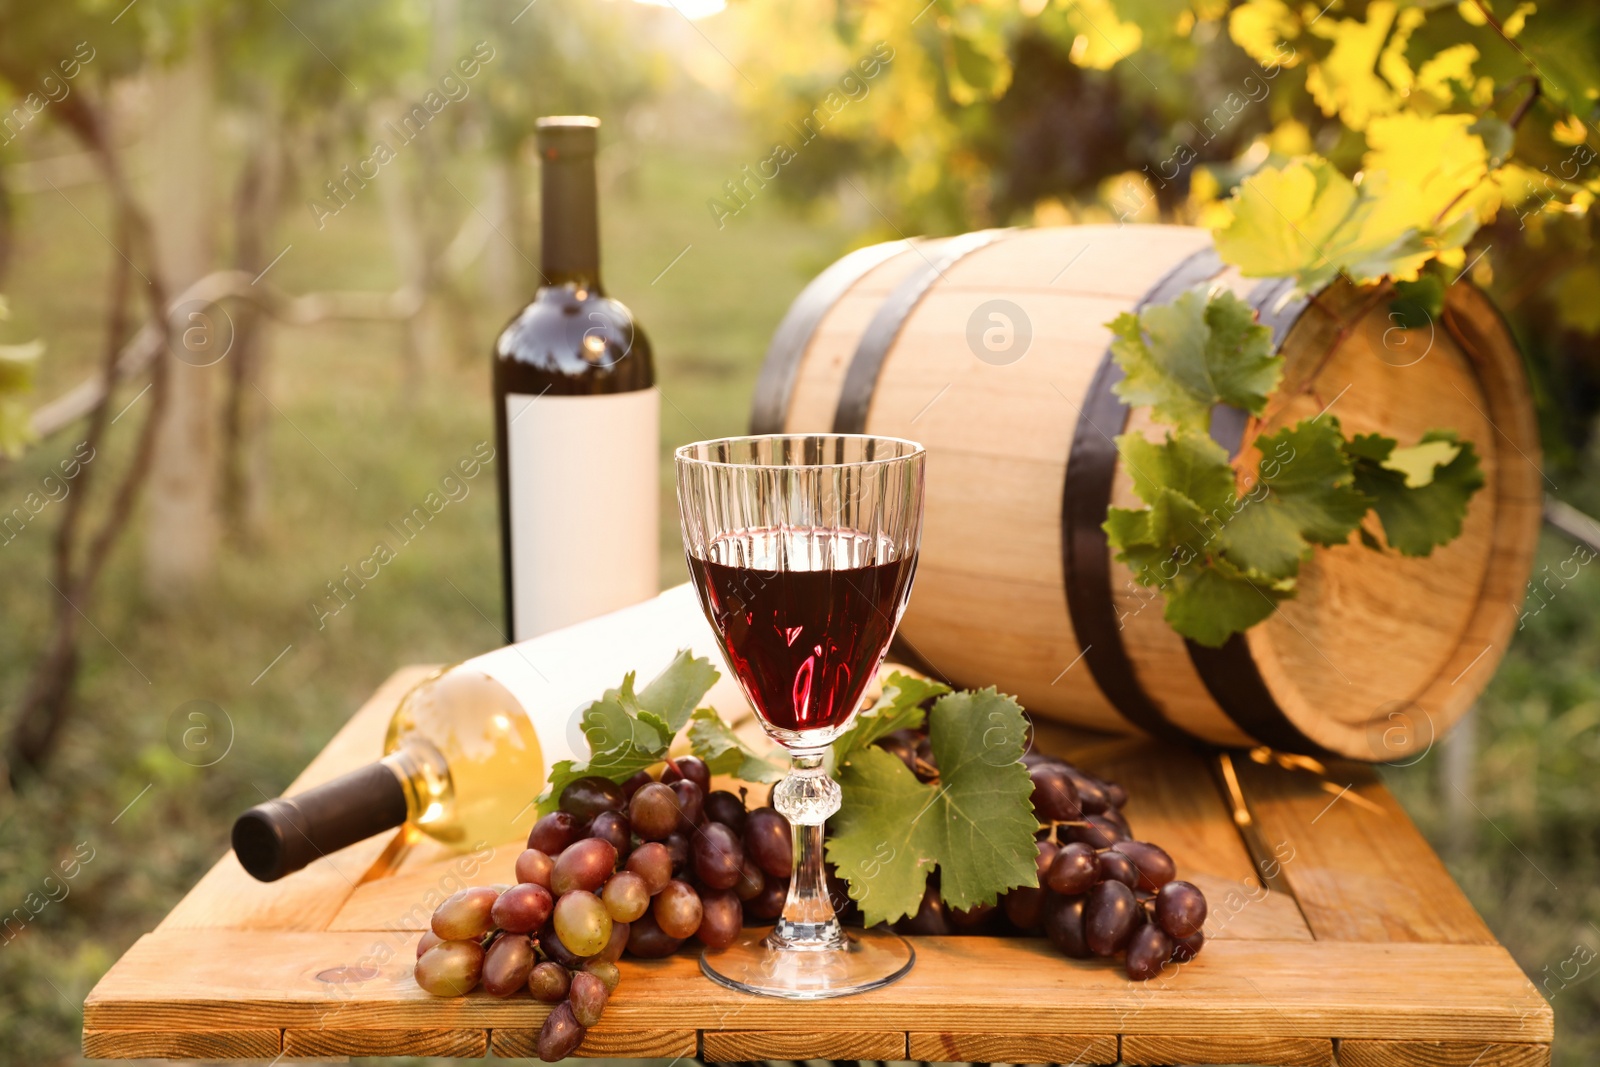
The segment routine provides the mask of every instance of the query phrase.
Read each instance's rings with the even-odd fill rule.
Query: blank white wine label
[[[521,641],[655,597],[659,587],[659,393],[654,389],[598,396],[507,395],[506,400],[512,584],[516,641]]]

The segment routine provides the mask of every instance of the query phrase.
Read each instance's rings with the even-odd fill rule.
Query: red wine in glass
[[[845,724],[888,648],[913,575],[915,559],[895,558],[891,543],[857,531],[837,529],[764,529],[725,535],[712,542],[708,559],[690,557],[690,570],[731,669],[737,672],[763,720],[775,731],[801,736],[807,742],[815,730],[818,745],[828,743],[831,732]]]

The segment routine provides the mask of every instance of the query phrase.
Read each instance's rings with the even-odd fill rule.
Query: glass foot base
[[[796,1000],[822,999],[855,994],[888,985],[908,973],[916,957],[910,943],[891,931],[846,929],[847,946],[839,949],[809,949],[777,948],[767,943],[769,931],[747,932],[726,949],[704,952],[701,961],[701,970],[716,983],[747,993]]]

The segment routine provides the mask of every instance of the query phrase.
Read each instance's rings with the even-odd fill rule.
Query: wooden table
[[[1524,1067],[1549,1063],[1553,1011],[1489,931],[1400,807],[1366,767],[1330,766],[1325,775],[1235,758],[1236,798],[1216,758],[1133,740],[1093,740],[1040,727],[1040,742],[1124,783],[1132,796],[1126,810],[1136,835],[1163,845],[1212,903],[1205,951],[1169,980],[1133,984],[1112,962],[1068,960],[1037,939],[916,938],[917,962],[909,977],[883,990],[839,1000],[800,1004],[742,995],[705,980],[691,949],[664,961],[623,960],[623,983],[578,1055],[746,1060],[777,1058],[1159,1064],[1233,1063],[1365,1067]],[[229,854],[104,976],[85,1002],[83,1043],[87,1056],[229,1059],[398,1055],[529,1056],[547,1008],[527,997],[434,999],[413,982],[414,945],[437,899],[462,885],[508,882],[520,841],[462,856],[402,834],[358,843],[276,884],[256,883]],[[386,682],[289,789],[302,789],[374,758],[395,702],[425,668],[405,668]]]

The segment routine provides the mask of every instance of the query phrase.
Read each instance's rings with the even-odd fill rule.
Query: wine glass
[[[817,999],[860,992],[892,982],[907,973],[915,956],[909,942],[887,930],[845,931],[837,920],[824,880],[823,824],[841,805],[841,791],[823,763],[827,747],[851,724],[867,684],[874,678],[904,610],[913,580],[921,532],[925,450],[913,441],[864,435],[816,434],[734,437],[686,445],[675,452],[683,536],[688,563],[699,597],[725,656],[766,730],[791,755],[791,770],[773,789],[773,804],[792,826],[794,868],[782,917],[767,936],[745,934],[728,948],[702,955],[703,972],[729,988],[794,999]]]

